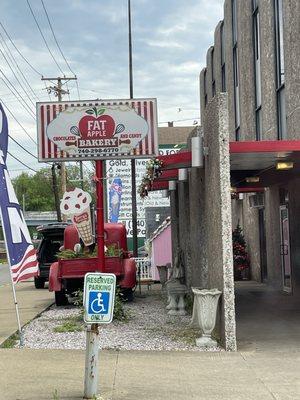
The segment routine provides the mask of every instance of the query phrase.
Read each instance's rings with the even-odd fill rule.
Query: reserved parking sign
[[[116,282],[116,277],[114,274],[106,273],[88,273],[85,275],[84,286],[84,321],[87,323],[107,324],[112,322],[113,316],[115,294]]]

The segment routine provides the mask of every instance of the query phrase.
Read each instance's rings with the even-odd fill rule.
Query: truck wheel
[[[45,278],[38,277],[34,277],[34,284],[36,289],[43,289],[45,285]]]
[[[68,299],[64,291],[62,290],[60,291],[55,291],[55,302],[56,306],[64,306],[69,304]]]

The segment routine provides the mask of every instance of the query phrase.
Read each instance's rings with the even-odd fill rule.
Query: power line
[[[19,72],[27,86],[33,95],[33,96],[39,100],[40,100],[39,98],[28,81],[26,77],[19,66],[15,58],[5,41],[3,36],[0,31],[0,36],[3,49],[4,50],[6,49],[7,54],[10,56],[10,60],[12,60]]]
[[[49,16],[44,3],[43,0],[41,0],[42,5],[48,21],[49,26],[51,30],[53,37],[58,48],[65,62],[71,73],[75,76],[77,76],[71,68],[60,46],[58,42],[52,26]]]
[[[46,47],[48,50],[48,51],[56,65],[62,74],[64,75],[64,73],[60,67],[53,54],[49,46],[43,33],[35,15],[31,6],[29,0],[27,0],[27,3],[33,17],[39,31],[42,37]]]
[[[66,85],[68,98],[70,102],[70,93],[69,88],[67,82],[65,83]]]
[[[19,143],[9,134],[8,133],[9,138],[14,142],[26,152],[30,155],[36,159],[38,159],[37,156],[36,156],[28,150],[25,148]]]
[[[32,105],[35,106],[35,105],[32,100],[30,96],[29,96],[27,91],[24,87],[15,73],[10,63],[2,50],[0,48],[0,51],[9,68],[16,80],[19,84],[25,94],[28,98]]]
[[[76,77],[76,75],[74,71],[72,69],[63,52],[59,44],[57,39],[51,22],[43,0],[41,0],[42,5],[48,21],[49,26],[51,30],[53,37],[58,49],[66,64],[72,74]],[[76,79],[76,84],[78,96],[79,100],[80,98],[79,86],[77,81]]]
[[[50,91],[47,87],[46,81],[44,81],[45,88],[48,94],[48,95],[50,102],[52,101],[51,96],[51,89]]]
[[[31,140],[36,146],[37,144],[38,143],[34,140],[23,126],[14,115],[8,107],[6,103],[0,98],[0,102],[3,104],[4,104],[5,107],[9,113],[14,119],[17,123],[22,129],[25,133]]]
[[[80,99],[80,94],[78,81],[76,79],[76,84],[78,96],[79,101]]]
[[[200,120],[200,117],[193,117],[195,118],[190,118],[178,120],[173,120],[170,122],[181,122],[193,120]],[[164,122],[159,122],[159,124],[168,123],[171,121],[166,121]]]
[[[8,154],[17,161],[28,169],[31,170],[36,173],[39,171],[35,170],[27,165],[21,161],[16,157],[13,155],[8,151],[7,152]]]
[[[11,82],[3,72],[0,67],[0,72],[13,88],[18,95],[19,95],[20,99],[18,99],[17,95],[14,92],[5,81],[3,78],[1,78],[4,83],[6,86],[16,98],[27,112],[29,113],[29,115],[35,119],[35,116],[30,107],[27,103],[26,101],[20,93]],[[23,103],[19,100],[22,99]],[[26,107],[22,104],[25,103]]]
[[[17,47],[8,33],[1,21],[0,20],[0,25],[5,33],[10,42],[17,52],[21,57],[34,72],[40,76],[42,76],[42,74],[34,67],[32,65],[23,55]]]

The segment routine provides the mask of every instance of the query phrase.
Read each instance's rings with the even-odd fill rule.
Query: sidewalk
[[[281,320],[281,314],[285,315],[284,324],[288,324],[287,315],[292,310],[290,317],[294,322],[296,306],[287,298],[283,299],[268,295],[267,300],[262,302],[263,296],[256,296],[255,286],[251,285],[249,295],[246,291],[244,302],[238,289],[238,297],[240,301],[239,313],[244,316],[238,325],[242,342],[241,351],[234,353],[219,352],[215,353],[203,352],[103,351],[99,352],[99,393],[103,400],[229,400],[300,400],[300,348],[296,339],[297,329],[292,336],[295,324],[289,324],[289,330],[279,329],[279,323],[274,325],[274,314],[268,314],[276,308]],[[85,352],[77,350],[41,350],[19,349],[0,349],[0,400],[64,400],[81,399],[83,395],[85,356]],[[20,307],[22,325],[34,317],[53,302],[53,294],[45,290],[35,290],[32,282],[17,284],[17,294]],[[0,287],[0,342],[17,330],[12,294],[10,285]],[[251,314],[252,308],[257,309],[253,304],[260,304],[258,314]],[[276,347],[277,340],[285,336],[286,346],[279,340],[280,345]],[[268,336],[273,325],[275,333]],[[257,336],[262,328],[264,337]],[[267,319],[265,313],[272,317]]]
[[[99,390],[102,399],[109,400],[188,400],[192,399],[203,400],[295,400],[300,399],[300,382],[299,377],[300,353],[224,353],[162,352],[133,352],[101,351],[99,374],[100,379]],[[8,400],[81,399],[83,395],[84,363],[84,351],[0,349],[0,400]]]
[[[19,309],[21,324],[22,326],[28,322],[54,302],[54,294],[45,289],[39,290],[35,289],[33,281],[27,281],[25,282],[21,282],[16,285],[16,292]],[[0,287],[0,344],[16,331],[18,330],[18,328],[11,284],[7,284]]]

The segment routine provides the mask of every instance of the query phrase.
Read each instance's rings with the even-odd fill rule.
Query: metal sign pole
[[[85,369],[84,394],[84,399],[93,399],[97,395],[98,385],[98,369],[99,347],[99,335],[98,324],[88,324],[86,334],[86,346]],[[97,197],[96,201],[97,215],[97,235],[98,257],[98,263],[97,270],[104,271],[105,265],[104,240],[104,218],[103,195],[103,160],[96,160],[96,193]]]
[[[84,399],[93,399],[97,396],[98,388],[98,370],[99,348],[99,335],[98,324],[87,325],[86,340],[86,346],[85,369],[84,394]]]
[[[103,165],[105,163],[101,160],[96,160],[96,187],[97,201],[96,205],[97,211],[97,237],[98,255],[99,265],[100,269],[97,270],[104,272],[105,264],[104,241],[104,213],[103,190]]]

